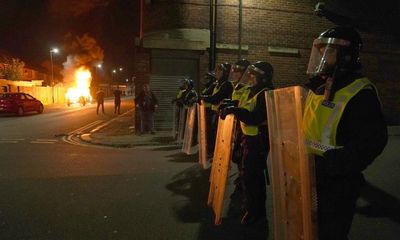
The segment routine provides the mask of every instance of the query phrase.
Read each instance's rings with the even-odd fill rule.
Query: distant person
[[[101,88],[100,90],[96,92],[96,96],[97,106],[96,114],[98,114],[99,108],[101,104],[102,110],[103,115],[105,113],[104,110],[104,98],[105,94],[103,90]]]
[[[151,92],[150,87],[147,83],[143,86],[143,90],[138,96],[135,100],[136,106],[138,108],[140,115],[141,126],[140,133],[141,134],[148,132],[152,133],[150,134],[155,134],[154,129],[154,113],[158,107],[158,101],[156,97],[152,91]]]
[[[114,108],[115,106],[114,110],[114,114],[118,113],[119,114],[120,114],[120,110],[121,100],[122,91],[120,89],[119,91],[119,86],[117,86],[117,88],[114,92]]]

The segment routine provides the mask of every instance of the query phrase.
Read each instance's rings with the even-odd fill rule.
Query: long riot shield
[[[195,103],[192,107],[188,108],[187,112],[186,123],[182,148],[182,152],[186,153],[188,155],[192,155],[196,153],[197,153],[197,146],[193,146],[193,139],[195,135],[194,130],[196,122],[196,110],[197,105]]]
[[[313,240],[317,239],[317,214],[315,180],[314,160],[307,155],[302,128],[302,122],[303,108],[306,92],[303,88],[296,86],[266,92],[266,98],[270,143],[270,151],[269,164],[271,177],[273,200],[274,240],[287,240],[302,239]]]
[[[233,137],[234,135],[236,119],[233,114],[226,116],[225,120],[219,119],[214,153],[212,165],[211,169],[210,182],[210,187],[208,199],[208,205],[212,207],[214,211],[215,215],[215,224],[218,225],[221,223],[221,218],[222,214],[224,197],[230,162],[232,154]]]
[[[184,138],[185,129],[186,125],[186,121],[187,109],[184,107],[179,107],[179,114],[178,127],[178,131],[177,142],[181,144]]]
[[[198,146],[199,158],[199,164],[201,164],[204,170],[208,167],[207,158],[207,133],[206,112],[206,111],[203,99],[200,104],[197,104],[198,118],[198,136],[199,142]]]

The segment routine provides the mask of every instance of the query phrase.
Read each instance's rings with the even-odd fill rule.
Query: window
[[[28,94],[25,94],[25,97],[30,100],[34,100],[35,98]]]

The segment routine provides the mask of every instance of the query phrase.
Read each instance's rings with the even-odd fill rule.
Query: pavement
[[[130,148],[147,146],[150,147],[155,147],[178,146],[178,144],[173,138],[171,131],[156,131],[155,134],[144,134],[138,135],[135,128],[134,119],[134,114],[133,110],[123,113],[122,114],[99,126],[87,133],[80,135],[81,140],[87,143],[98,145],[120,148]]]

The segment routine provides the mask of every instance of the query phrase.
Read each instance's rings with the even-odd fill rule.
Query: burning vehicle
[[[68,89],[66,95],[67,105],[70,106],[74,104],[79,104],[83,106],[84,106],[88,103],[91,103],[92,99],[92,97],[90,93],[90,84],[92,79],[91,74],[89,70],[83,66],[81,67],[75,71],[74,75],[74,79],[75,81],[72,86]]]

